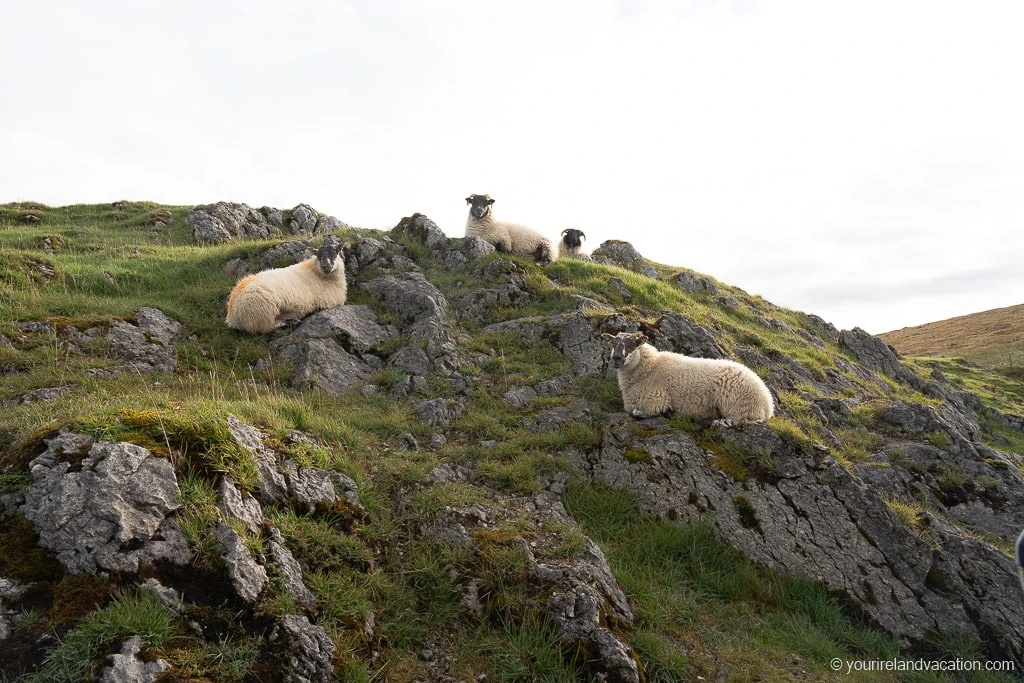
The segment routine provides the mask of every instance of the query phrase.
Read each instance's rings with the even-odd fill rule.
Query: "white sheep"
[[[473,194],[465,199],[470,206],[466,227],[465,237],[477,236],[494,245],[498,251],[504,251],[533,257],[536,262],[545,265],[551,262],[553,257],[551,241],[540,233],[528,227],[496,220],[493,216],[490,206],[496,201],[487,195]]]
[[[730,360],[695,358],[676,353],[659,351],[647,343],[647,337],[641,333],[623,333],[614,336],[605,334],[604,338],[614,343],[611,359],[613,367],[618,368],[618,381],[625,409],[634,417],[642,418],[660,415],[670,410],[676,415],[701,419],[720,419],[725,424],[760,422],[772,417],[774,410],[772,395],[760,377],[746,366]]]
[[[585,233],[577,229],[571,228],[562,231],[561,235],[561,239],[558,244],[558,248],[557,259],[572,258],[589,261],[592,260],[590,256],[582,252],[582,240],[586,239]]]
[[[343,305],[346,301],[347,287],[344,265],[337,244],[325,244],[311,257],[287,267],[266,270],[243,278],[235,285],[228,300],[226,322],[229,327],[257,334],[269,333],[280,322],[288,319],[301,318],[315,311]]]

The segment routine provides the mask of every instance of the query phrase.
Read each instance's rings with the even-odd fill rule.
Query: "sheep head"
[[[582,246],[582,240],[586,240],[586,236],[583,231],[576,229],[567,229],[562,231],[562,240],[565,245],[571,248],[577,248]]]
[[[490,214],[491,206],[495,201],[487,195],[473,194],[466,198],[466,202],[470,205],[470,214],[477,219],[481,219]]]
[[[625,362],[626,358],[635,350],[642,345],[648,342],[648,337],[640,332],[621,332],[616,335],[602,334],[602,339],[609,342],[613,345],[611,357],[611,365],[615,368],[621,368]]]
[[[341,249],[340,245],[332,242],[324,245],[319,248],[316,253],[316,258],[321,274],[326,276],[332,274],[339,266],[338,258]]]

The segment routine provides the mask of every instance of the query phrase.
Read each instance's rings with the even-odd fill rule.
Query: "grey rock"
[[[289,341],[317,338],[331,338],[337,340],[347,352],[357,354],[365,354],[383,342],[395,336],[398,331],[392,326],[378,325],[376,313],[367,305],[347,305],[339,307],[322,310],[304,319],[289,337]]]
[[[900,381],[918,390],[924,390],[924,381],[900,363],[899,357],[894,350],[877,337],[871,335],[860,328],[855,328],[851,330],[844,330],[839,333],[839,346],[851,351],[862,364],[869,368],[880,372],[892,378]]]
[[[446,234],[430,219],[422,214],[416,213],[409,217],[404,217],[399,222],[390,232],[391,236],[396,239],[407,237],[425,245],[431,252],[447,249],[450,241]]]
[[[218,202],[211,205],[197,206],[192,209],[185,221],[193,230],[194,239],[201,244],[220,244],[237,238],[247,240],[265,239],[281,234],[280,226],[269,221],[264,213],[255,210],[245,204],[237,204],[225,202]]]
[[[223,523],[218,523],[216,530],[216,536],[225,551],[224,560],[226,570],[237,594],[245,601],[251,603],[255,602],[260,593],[267,584],[268,578],[266,570],[257,560],[246,546],[241,536],[231,527]]]
[[[155,372],[170,372],[176,367],[178,358],[177,350],[173,343],[181,333],[182,325],[156,309],[150,308],[143,308],[135,313],[136,324],[126,321],[118,321],[111,326],[106,335],[114,358],[125,362],[107,370],[94,370],[93,374],[104,376],[126,372],[150,373]]]
[[[590,424],[597,408],[592,404],[583,400],[577,400],[566,406],[560,406],[544,411],[525,421],[526,428],[533,433],[538,433],[557,430],[562,428],[569,424],[577,423]]]
[[[284,474],[278,467],[278,461],[276,453],[264,445],[261,431],[243,423],[233,415],[229,415],[227,421],[229,431],[235,443],[250,453],[256,458],[259,477],[259,486],[254,496],[263,504],[272,504],[278,501],[285,501],[288,496],[288,484]]]
[[[521,407],[527,404],[538,395],[537,391],[531,387],[516,386],[512,386],[506,392],[503,399],[511,406],[515,408]]]
[[[594,327],[586,316],[581,313],[576,313],[568,318],[558,331],[557,347],[571,362],[575,373],[579,375],[599,376],[603,374],[608,366],[611,350],[609,346],[600,341]]]
[[[176,612],[181,613],[184,607],[184,600],[182,594],[173,588],[166,586],[161,583],[155,578],[151,577],[142,582],[142,586],[151,591],[159,598],[161,602],[170,609]]]
[[[419,400],[415,403],[414,409],[418,416],[423,422],[440,429],[447,429],[453,419],[461,415],[465,409],[464,403],[459,400],[439,398]]]
[[[234,518],[242,522],[247,529],[254,534],[259,532],[263,524],[264,519],[262,509],[258,501],[250,495],[243,496],[229,477],[225,475],[221,479],[218,495],[219,501],[218,505],[223,516],[228,519]]]
[[[120,653],[109,656],[110,665],[103,669],[99,679],[100,683],[154,683],[159,675],[167,671],[172,667],[163,658],[147,662],[139,658],[139,653],[142,647],[142,639],[138,636],[131,636],[123,644]]]
[[[93,573],[103,570],[136,572],[140,565],[162,560],[178,564],[188,563],[191,552],[172,515],[180,507],[179,490],[172,466],[167,460],[153,456],[145,449],[132,444],[103,442],[92,445],[79,470],[73,470],[69,462],[58,460],[58,449],[70,442],[81,443],[80,439],[66,436],[29,464],[34,483],[26,490],[21,512],[37,529],[40,545],[52,551],[69,573]]]
[[[5,407],[12,407],[52,401],[66,396],[70,391],[70,387],[61,386],[36,389],[26,393],[15,399],[6,400],[1,403]]]
[[[717,343],[716,336],[711,331],[698,325],[690,319],[679,314],[670,312],[662,316],[655,324],[649,335],[652,339],[652,343],[660,350],[670,351],[696,357],[709,358],[727,358],[729,354]]]
[[[409,345],[423,348],[435,372],[450,377],[460,362],[458,345],[452,329],[447,299],[435,286],[428,282],[421,272],[408,272],[397,275],[387,275],[358,284],[387,308],[401,316],[403,323],[402,332],[408,337]]]
[[[632,294],[630,289],[626,285],[621,278],[613,277],[608,280],[609,288],[620,295],[624,301],[628,303],[632,300]]]
[[[612,629],[631,628],[633,616],[625,596],[615,580],[600,548],[588,538],[583,552],[569,563],[537,563],[525,542],[521,546],[527,555],[529,570],[533,577],[545,585],[545,608],[552,623],[563,639],[584,649],[589,655],[586,659],[591,675],[601,680],[631,682],[641,680],[637,659],[629,645],[617,637]]]
[[[285,341],[280,353],[280,358],[291,365],[293,372],[291,383],[296,389],[307,391],[319,389],[333,395],[341,395],[372,374],[376,368],[364,359],[346,351],[339,342],[328,338],[308,338],[292,343],[290,339]]]
[[[263,206],[258,210],[265,218],[268,223],[278,228],[284,228],[284,221],[283,212],[279,209],[267,206]]]
[[[304,584],[302,571],[301,567],[292,554],[285,546],[283,537],[278,529],[270,526],[268,530],[269,540],[269,551],[274,564],[274,568],[285,590],[306,608],[313,609],[317,603],[317,598]]]
[[[687,293],[706,294],[713,297],[718,295],[718,287],[714,282],[706,278],[700,277],[690,271],[685,271],[678,274],[673,281],[678,288]]]
[[[785,572],[818,581],[860,606],[873,620],[907,644],[922,643],[931,631],[966,629],[990,642],[994,652],[1019,662],[1024,654],[1024,605],[1005,557],[992,546],[978,542],[970,550],[979,571],[990,563],[1003,565],[1003,569],[986,568],[984,578],[961,572],[958,562],[923,540],[896,520],[879,490],[847,471],[831,456],[820,452],[804,453],[762,424],[714,430],[728,449],[753,454],[745,461],[752,474],[742,482],[722,473],[689,436],[656,419],[643,422],[649,435],[639,437],[630,431],[632,423],[625,414],[614,414],[607,419],[601,448],[592,453],[571,455],[582,471],[607,484],[629,490],[638,495],[641,512],[688,522],[711,517],[718,534],[754,561]],[[935,539],[944,549],[946,541],[961,537],[959,531],[935,529]],[[647,454],[646,458],[624,458],[626,449]],[[936,568],[942,566],[942,585],[935,585]],[[1005,488],[1021,478],[1011,472]]]
[[[533,387],[538,395],[545,396],[559,395],[567,392],[573,384],[574,378],[570,375],[562,375],[551,379],[539,382]]]
[[[251,259],[245,268],[238,271],[237,275],[259,272],[270,269],[286,267],[305,260],[315,253],[311,243],[305,240],[291,240],[274,245],[262,251]]]
[[[289,683],[324,683],[335,680],[332,661],[336,650],[335,644],[322,627],[310,623],[306,617],[297,615],[287,615],[282,618],[280,632],[287,654],[287,658],[283,680]]]
[[[334,233],[351,227],[334,216],[320,215],[318,218],[314,227],[314,232],[318,234],[325,234]]]
[[[430,375],[433,371],[433,365],[426,352],[421,348],[410,346],[406,346],[393,353],[388,359],[388,365],[411,375]]]
[[[299,204],[293,208],[287,221],[288,228],[292,234],[301,235],[311,235],[316,232],[318,214],[313,208],[306,204]]]
[[[496,251],[494,245],[477,236],[471,236],[463,239],[461,245],[460,252],[470,264],[480,260]]]
[[[629,242],[618,240],[607,240],[592,252],[592,259],[597,263],[610,264],[640,273],[647,267],[644,259]]]

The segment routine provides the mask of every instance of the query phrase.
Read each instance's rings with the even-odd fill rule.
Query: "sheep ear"
[[[568,234],[569,229],[566,229],[561,232],[562,237],[563,236],[565,236],[567,232]]]
[[[489,204],[487,205],[493,205],[491,204],[495,203],[495,199],[491,198],[489,198],[487,203]]]
[[[469,204],[473,203],[472,202],[472,197],[467,197],[466,199],[466,203]]]
[[[641,333],[637,333],[637,337],[640,344],[648,343],[649,339],[645,334]]]
[[[580,238],[585,240],[586,239],[586,235],[581,230],[580,232]]]

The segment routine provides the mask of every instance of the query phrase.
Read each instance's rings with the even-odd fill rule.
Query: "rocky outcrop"
[[[315,234],[325,234],[349,227],[335,217],[321,215],[307,204],[299,204],[290,211],[286,220],[282,210],[266,207],[256,210],[247,205],[227,202],[218,202],[214,204],[193,207],[185,221],[192,228],[194,239],[201,244],[218,244],[233,240],[253,240],[266,239],[284,234],[307,236]]]
[[[936,521],[927,540],[900,522],[886,505],[885,491],[872,488],[823,450],[806,451],[762,425],[712,430],[709,451],[700,447],[689,434],[671,428],[659,419],[643,421],[645,436],[638,436],[630,429],[631,417],[612,414],[600,450],[573,455],[581,471],[601,482],[636,493],[643,511],[673,520],[711,519],[719,535],[758,563],[823,583],[867,613],[875,622],[907,643],[923,643],[931,632],[953,631],[966,627],[991,647],[990,656],[1021,661],[1024,656],[1024,609],[1010,564],[993,546],[961,537],[953,526]],[[1000,481],[1017,496],[1024,494],[1024,477],[1007,471]],[[946,545],[970,551],[961,557],[946,549]],[[965,570],[964,563],[977,566],[978,574]],[[736,463],[734,453],[749,453]]]
[[[50,550],[70,573],[94,573],[104,571],[138,572],[140,566],[158,561],[182,564],[189,562],[191,552],[173,514],[180,506],[178,485],[171,463],[134,444],[101,442],[90,445],[91,439],[81,434],[63,433],[46,441],[48,449],[29,464],[34,482],[24,493],[24,502],[18,510],[37,528],[40,545]]]
[[[654,278],[658,276],[657,271],[647,264],[644,258],[629,242],[618,240],[607,240],[592,252],[591,256],[594,262],[613,265],[637,272]]]
[[[134,313],[133,320],[116,321],[108,330],[106,337],[116,364],[111,367],[90,371],[96,376],[108,376],[127,372],[138,373],[170,372],[176,367],[178,359],[177,350],[174,343],[179,337],[182,331],[182,325],[155,308],[143,307]]]

